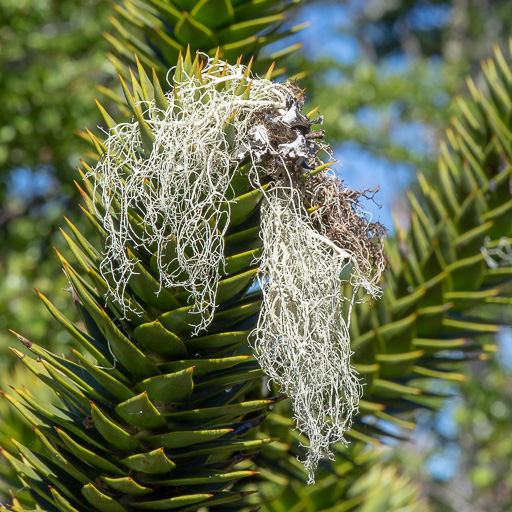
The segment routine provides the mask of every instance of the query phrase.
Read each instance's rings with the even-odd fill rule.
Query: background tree
[[[105,14],[110,8],[105,2],[83,2],[78,10],[76,3],[68,0],[43,2],[24,0],[20,2],[7,0],[0,7],[0,42],[2,49],[0,60],[0,93],[3,104],[0,114],[0,241],[0,270],[4,278],[0,292],[0,346],[6,347],[8,342],[7,330],[15,321],[24,324],[31,335],[47,335],[55,347],[67,341],[38,306],[33,291],[34,287],[57,290],[67,285],[62,272],[51,262],[54,253],[52,249],[60,240],[59,228],[63,213],[75,218],[77,199],[73,184],[78,155],[82,144],[74,132],[79,126],[95,125],[97,117],[93,100],[95,83],[106,84],[111,81],[104,55],[107,45],[101,33],[110,27]],[[10,364],[14,361],[3,351],[2,363]],[[67,300],[57,299],[60,306],[67,309]]]

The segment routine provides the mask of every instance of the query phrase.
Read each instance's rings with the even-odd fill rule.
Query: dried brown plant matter
[[[322,115],[313,121],[302,113],[305,97],[302,90],[294,83],[289,83],[289,96],[286,113],[271,111],[264,111],[258,115],[258,129],[248,132],[253,138],[251,146],[258,163],[263,163],[264,174],[269,177],[273,187],[295,189],[298,193],[298,199],[304,209],[318,208],[311,216],[313,228],[340,248],[349,252],[354,256],[365,277],[375,284],[379,283],[382,272],[387,267],[387,260],[383,250],[383,240],[388,230],[379,222],[372,222],[360,199],[373,200],[378,189],[357,191],[349,187],[331,171],[325,170],[316,174],[314,169],[323,164],[317,155],[323,151],[331,158],[332,152],[329,146],[323,142],[324,130],[313,131],[312,127],[323,122]],[[263,130],[266,137],[260,136]],[[263,138],[266,144],[260,144]]]
[[[379,222],[373,222],[369,220],[360,199],[373,200],[374,196],[378,189],[357,191],[345,185],[342,180],[326,173],[322,173],[313,177],[307,184],[307,190],[305,194],[305,206],[308,208],[318,206],[318,210],[312,214],[313,226],[336,245],[353,254],[361,270],[367,278],[375,284],[379,282],[383,271],[387,266],[388,261],[383,249],[383,240],[388,230]]]

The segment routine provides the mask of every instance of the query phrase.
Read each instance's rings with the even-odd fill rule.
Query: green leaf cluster
[[[246,63],[260,52],[262,48],[300,30],[304,25],[298,25],[286,30],[282,28],[285,17],[285,12],[294,6],[300,4],[302,0],[174,0],[170,1],[158,0],[145,1],[133,0],[125,0],[114,5],[116,15],[109,18],[115,30],[115,35],[105,34],[115,51],[115,55],[108,56],[119,72],[125,69],[119,60],[119,56],[126,62],[133,62],[135,52],[144,65],[153,68],[163,80],[169,68],[175,65],[179,54],[189,47],[193,53],[200,51],[212,56],[218,51],[221,60],[235,61],[241,56]],[[294,44],[257,62],[257,71],[268,68],[273,61],[280,59],[297,49],[300,45]]]

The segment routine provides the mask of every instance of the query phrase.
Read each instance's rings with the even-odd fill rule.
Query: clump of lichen
[[[115,284],[108,294],[125,309],[125,292],[138,261],[135,253],[149,250],[155,257],[161,287],[187,289],[195,315],[200,315],[193,334],[207,329],[215,313],[217,288],[224,264],[224,238],[229,227],[232,179],[243,163],[250,162],[249,180],[253,187],[262,191],[261,222],[262,254],[258,262],[258,275],[263,299],[260,317],[252,338],[257,359],[270,378],[291,398],[297,429],[308,437],[309,443],[305,465],[312,483],[319,459],[331,456],[330,444],[343,441],[358,407],[362,387],[351,363],[349,328],[351,312],[361,289],[374,298],[380,297],[379,278],[387,262],[381,244],[386,231],[378,222],[370,222],[359,200],[369,193],[351,190],[322,163],[319,153],[332,154],[323,140],[324,130],[313,131],[314,125],[322,123],[322,115],[315,120],[303,114],[304,96],[295,83],[280,84],[249,75],[245,67],[208,59],[199,75],[183,73],[166,96],[169,106],[163,111],[152,100],[137,103],[154,138],[150,151],[145,145],[139,120],[120,124],[110,129],[105,154],[92,172],[105,209],[103,223],[107,236],[101,272]],[[250,94],[239,95],[242,84],[250,83]]]

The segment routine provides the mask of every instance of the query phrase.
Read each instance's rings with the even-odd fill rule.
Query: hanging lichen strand
[[[189,292],[193,311],[201,318],[196,324],[195,334],[207,327],[212,320],[217,288],[224,257],[224,237],[228,224],[230,202],[228,198],[231,181],[240,164],[239,152],[244,150],[249,130],[256,125],[258,114],[285,108],[290,96],[290,87],[263,79],[252,79],[249,94],[240,95],[241,84],[248,84],[245,66],[231,66],[210,59],[200,73],[188,75],[183,69],[174,74],[173,92],[166,94],[168,106],[165,110],[159,109],[154,101],[138,101],[138,107],[154,138],[150,149],[142,134],[140,121],[119,124],[110,130],[105,144],[107,151],[93,172],[97,189],[101,191],[105,211],[103,223],[108,236],[101,270],[104,277],[112,276],[116,284],[108,293],[124,308],[123,296],[138,260],[126,251],[127,243],[137,250],[151,250],[156,256],[161,286],[172,288],[181,287]],[[144,230],[135,230],[129,217],[141,219]]]
[[[314,472],[320,459],[331,456],[330,445],[336,442],[346,443],[344,433],[351,428],[353,414],[357,411],[362,388],[356,373],[350,364],[351,348],[348,328],[352,309],[358,289],[362,287],[375,298],[381,294],[374,280],[366,271],[371,269],[370,260],[364,260],[365,251],[364,239],[358,242],[358,247],[351,246],[348,239],[345,244],[335,243],[315,229],[315,223],[309,220],[304,208],[302,199],[309,191],[304,189],[302,198],[298,191],[285,187],[272,190],[262,211],[261,234],[264,248],[260,263],[259,275],[263,296],[263,305],[255,335],[254,346],[259,363],[267,374],[291,400],[297,429],[309,439],[305,464],[310,483],[314,483]],[[344,198],[349,216],[344,219],[348,223],[361,220],[354,213],[348,201]],[[382,265],[377,269],[376,276],[382,270],[385,260],[381,258]],[[322,180],[322,187],[329,187],[329,181]],[[331,191],[336,185],[336,179],[331,179]]]
[[[312,131],[312,125],[323,122],[321,116],[314,122],[302,113],[304,96],[294,83],[279,84],[252,76],[247,68],[209,59],[203,67],[187,74],[181,68],[174,73],[173,91],[165,95],[168,108],[158,108],[156,101],[139,101],[136,121],[113,126],[105,143],[107,152],[91,173],[105,206],[104,223],[107,239],[101,270],[105,278],[113,276],[115,286],[108,293],[125,308],[124,294],[138,259],[126,247],[155,255],[161,287],[187,289],[198,322],[194,322],[195,334],[209,326],[216,306],[216,294],[224,263],[224,236],[229,227],[233,177],[245,168],[251,185],[263,192],[260,234],[263,244],[258,273],[263,299],[259,322],[251,337],[258,361],[269,376],[292,401],[297,428],[310,439],[305,464],[311,483],[319,458],[332,456],[329,447],[333,442],[345,442],[344,433],[349,429],[361,395],[361,385],[350,363],[349,316],[360,289],[377,298],[381,292],[377,284],[386,261],[381,248],[385,230],[379,223],[370,223],[358,200],[365,194],[346,187],[318,158],[319,151],[331,151],[322,141],[323,131]],[[144,230],[133,224],[138,217]],[[149,141],[143,124],[153,136]]]

